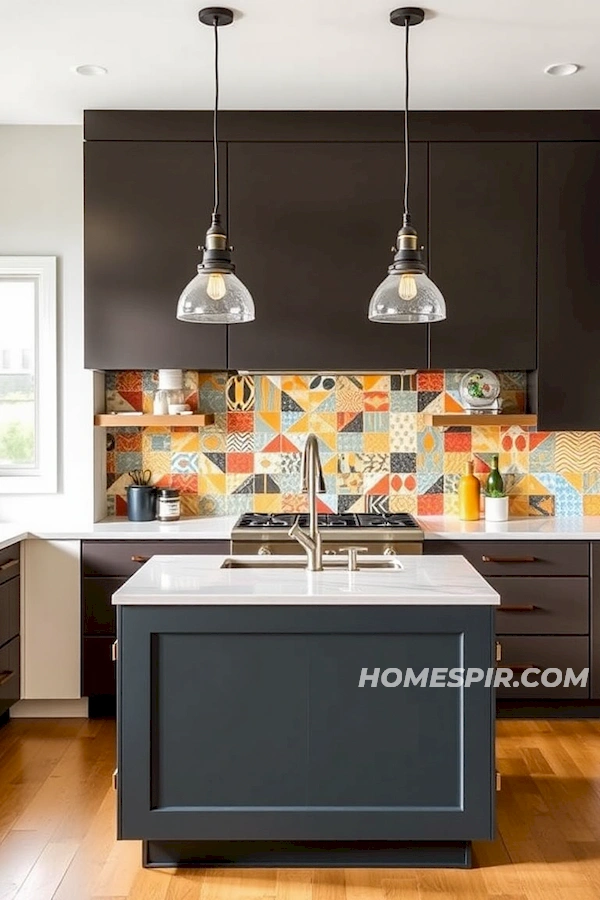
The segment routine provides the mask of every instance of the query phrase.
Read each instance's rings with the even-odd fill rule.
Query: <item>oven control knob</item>
[[[337,555],[337,551],[336,550],[328,549],[323,551],[323,555],[326,556],[330,556]]]
[[[261,545],[258,550],[258,555],[263,556],[268,555],[272,555],[272,552],[268,545]]]
[[[387,556],[393,555],[397,555],[397,552],[393,546],[389,545],[388,545],[383,549],[383,554]]]

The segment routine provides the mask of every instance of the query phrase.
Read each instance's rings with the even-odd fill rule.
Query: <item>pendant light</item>
[[[233,23],[233,12],[228,8],[210,7],[199,11],[199,22],[214,28],[215,95],[213,122],[214,177],[214,204],[210,226],[206,234],[205,246],[200,248],[203,252],[202,262],[198,266],[198,273],[184,289],[178,301],[177,319],[187,322],[217,324],[231,324],[249,322],[255,319],[254,303],[249,291],[236,276],[226,232],[221,220],[219,209],[218,118],[219,88],[219,27]]]
[[[398,233],[396,246],[391,250],[396,253],[388,271],[388,275],[375,291],[370,302],[368,315],[371,321],[383,323],[428,323],[446,319],[445,301],[439,289],[427,276],[416,231],[412,226],[408,203],[409,189],[409,135],[408,122],[409,100],[409,28],[424,21],[424,11],[419,8],[397,8],[389,14],[391,23],[405,28],[405,92],[404,137],[405,164],[403,225]]]

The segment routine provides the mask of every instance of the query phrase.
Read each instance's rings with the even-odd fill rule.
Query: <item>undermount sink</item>
[[[221,569],[264,569],[268,568],[279,569],[307,569],[306,560],[302,557],[292,560],[286,560],[276,557],[262,556],[251,559],[231,557],[224,560]],[[384,559],[371,558],[362,555],[358,560],[358,571],[369,569],[380,569],[399,570],[403,568],[402,563],[395,556]],[[323,570],[332,569],[348,570],[348,559],[342,556],[336,557],[325,557],[323,559]]]

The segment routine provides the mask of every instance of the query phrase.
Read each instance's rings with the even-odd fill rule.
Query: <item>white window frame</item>
[[[56,256],[0,256],[0,279],[27,277],[36,280],[35,371],[36,394],[35,398],[37,466],[33,469],[0,469],[0,494],[48,494],[58,492],[58,428],[57,417],[58,409],[57,386],[57,293]]]

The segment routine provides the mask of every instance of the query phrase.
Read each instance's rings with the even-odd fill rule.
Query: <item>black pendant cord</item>
[[[404,192],[404,225],[410,223],[410,217],[408,205],[409,187],[409,128],[408,124],[409,108],[409,35],[410,27],[408,17],[405,21],[405,99],[404,126],[405,169]]]
[[[218,115],[219,93],[219,61],[218,24],[215,18],[214,27],[214,47],[215,51],[214,55],[215,67],[215,97],[213,119],[213,141],[214,163],[214,200],[213,217],[218,214],[220,198],[219,193],[219,172],[218,149]]]

